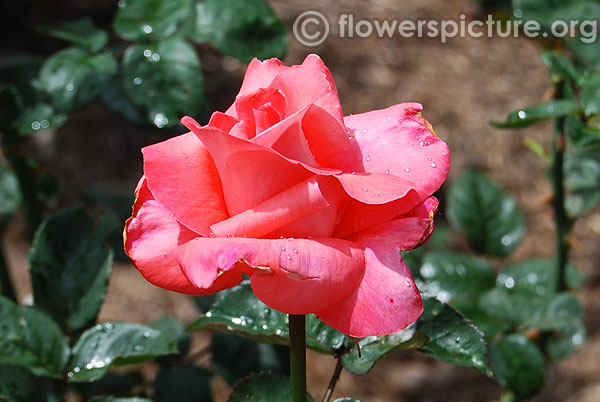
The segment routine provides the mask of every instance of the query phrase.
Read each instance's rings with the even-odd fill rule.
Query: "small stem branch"
[[[30,238],[32,238],[35,231],[41,222],[41,206],[36,191],[33,173],[27,163],[26,157],[22,148],[21,139],[16,131],[6,131],[2,132],[2,138],[4,146],[6,150],[6,156],[14,171],[18,181],[22,197],[22,208],[28,231]]]
[[[335,369],[330,380],[328,387],[323,397],[322,402],[329,402],[333,394],[333,392],[338,381],[343,367],[342,360],[342,355],[338,355]]]
[[[15,292],[11,281],[7,263],[3,252],[2,246],[0,243],[0,293],[15,302],[17,301]]]
[[[568,241],[568,236],[570,224],[565,207],[564,172],[565,137],[564,133],[565,117],[560,117],[555,119],[554,124],[554,132],[552,148],[552,158],[551,177],[553,189],[553,208],[556,231],[556,267],[555,271],[556,287],[557,291],[566,290],[565,277],[569,246]],[[561,96],[561,91],[557,89],[555,97],[558,100]]]
[[[289,314],[290,351],[291,386],[292,396],[292,402],[307,402],[306,379],[306,333],[305,315],[295,315]]]

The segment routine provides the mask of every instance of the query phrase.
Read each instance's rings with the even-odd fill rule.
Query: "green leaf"
[[[494,256],[504,256],[508,254],[517,246],[525,231],[524,218],[517,206],[516,201],[482,174],[474,171],[467,171],[451,186],[448,196],[447,216],[451,224],[465,233],[471,245],[478,251]]]
[[[50,96],[55,107],[62,112],[69,111],[93,101],[110,81],[112,76],[116,74],[118,67],[116,60],[108,54],[91,55],[85,50],[76,46],[59,51],[45,61],[40,70],[36,84],[38,88],[47,92]]]
[[[21,402],[48,402],[47,396],[43,394],[40,390],[43,385],[43,381],[40,377],[35,377],[32,373],[24,369],[18,367],[5,365],[0,365],[0,401]]]
[[[546,348],[549,355],[555,360],[563,359],[570,356],[584,344],[586,339],[586,329],[582,322],[576,322],[576,323],[552,334],[549,338],[546,344]]]
[[[28,259],[34,292],[35,305],[50,314],[63,328],[70,332],[80,329],[95,319],[105,296],[109,277],[112,267],[112,251],[103,241],[105,233],[95,229],[92,218],[81,206],[62,210],[48,217],[36,232]]]
[[[21,203],[21,194],[16,176],[2,164],[0,164],[0,198],[2,201],[0,204],[0,229],[5,226]]]
[[[359,339],[358,341],[361,353],[360,357],[357,350],[352,350],[343,355],[343,365],[349,371],[355,374],[365,374],[370,371],[377,361],[389,355],[398,350],[404,349],[415,348],[422,346],[429,340],[422,332],[416,332],[416,325],[411,325],[404,330],[394,334],[383,336],[372,336]]]
[[[46,29],[45,32],[52,36],[64,40],[93,52],[97,52],[104,48],[108,42],[108,33],[96,27],[90,17],[71,22],[70,22]]]
[[[540,121],[583,112],[582,107],[574,100],[566,99],[556,100],[520,109],[510,113],[504,122],[492,122],[493,127],[504,129],[513,129],[524,128]]]
[[[10,364],[26,368],[36,375],[57,378],[62,378],[62,370],[65,366],[69,357],[69,348],[61,330],[55,322],[43,313],[32,308],[18,306],[4,297],[0,296],[0,340],[0,364]]]
[[[89,399],[88,402],[152,402],[151,400],[144,398],[135,397],[125,398],[110,396],[100,396]]]
[[[494,286],[494,272],[492,266],[485,260],[468,255],[451,252],[431,252],[425,255],[419,271],[422,281],[418,280],[417,283],[423,295],[427,297],[434,297],[445,303],[449,303],[455,307],[459,308],[473,304],[483,292]]]
[[[567,154],[564,163],[565,185],[568,192],[565,204],[566,209],[571,216],[576,217],[585,214],[600,203],[600,152],[578,152]]]
[[[40,130],[46,130],[52,128],[59,128],[67,119],[67,114],[58,113],[53,106],[47,103],[37,103],[24,109],[19,117],[15,122],[19,134],[24,135],[28,135],[36,132]]]
[[[344,398],[339,398],[333,401],[334,402],[361,402],[360,400],[349,397],[342,397]]]
[[[139,324],[116,322],[108,322],[102,325],[98,324],[84,332],[74,346],[68,372],[69,381],[76,382],[96,381],[105,375],[108,370],[109,366],[117,366],[137,363],[153,359],[157,357],[177,352],[177,341],[171,333],[161,331]]]
[[[175,355],[169,355],[163,356],[157,359],[158,362],[163,365],[169,365],[176,364],[187,355],[190,347],[190,337],[188,333],[184,332],[185,328],[184,324],[173,317],[164,317],[151,324],[151,327],[164,333],[168,333],[177,339],[177,347],[178,353]]]
[[[600,57],[598,36],[595,38],[592,36],[584,41],[579,38],[562,38],[562,42],[566,44],[569,49],[573,54],[576,60],[585,66],[588,70],[596,70],[600,69]]]
[[[586,76],[582,83],[580,96],[581,100],[581,103],[585,110],[585,115],[588,116],[597,115],[600,111],[600,73],[593,73],[587,76]]]
[[[556,263],[552,260],[535,258],[535,259],[524,260],[505,267],[497,277],[496,286],[507,289],[514,293],[537,296],[542,296],[555,293],[556,285],[555,273],[556,269]],[[578,271],[573,265],[568,264],[566,270],[566,284],[572,288],[579,288],[585,279],[585,275]]]
[[[212,361],[218,374],[227,382],[231,385],[235,384],[238,380],[249,375],[254,372],[263,371],[271,371],[278,372],[282,374],[289,375],[289,350],[286,346],[258,343],[238,336],[234,334],[224,334],[216,333],[212,336],[211,345],[211,349]]]
[[[549,28],[556,20],[565,21],[586,21],[594,20],[600,16],[600,4],[595,1],[585,0],[570,0],[566,2],[561,0],[513,0],[514,13],[519,19],[528,20],[534,20],[539,22],[545,27]]]
[[[570,59],[563,54],[556,51],[543,51],[540,56],[542,60],[548,67],[552,82],[557,83],[565,80],[575,84],[580,80],[584,73],[582,69],[574,64]]]
[[[254,296],[249,281],[245,281],[234,288],[220,292],[221,298],[207,311],[205,315],[191,325],[187,330],[191,331],[209,329],[232,333],[251,339],[257,342],[289,345],[288,322],[287,314],[271,309]],[[338,349],[343,347],[345,336],[338,331],[324,324],[313,315],[306,315],[307,346],[312,349],[325,354],[333,353]]]
[[[194,49],[183,40],[175,38],[149,45],[132,45],[126,50],[123,62],[123,76],[125,90],[135,104],[146,110],[149,118],[159,128],[176,125],[183,115],[198,115],[202,110],[204,103],[204,83],[199,59]]]
[[[154,383],[154,399],[158,402],[169,402],[173,401],[184,402],[194,402],[199,401],[208,402],[212,402],[211,387],[212,374],[205,369],[191,365],[169,368],[161,368]]]
[[[125,90],[123,80],[120,76],[116,79],[109,82],[100,95],[101,102],[108,108],[120,114],[127,120],[137,125],[147,124],[148,120],[144,114],[132,101],[128,96]]]
[[[210,42],[220,51],[246,62],[256,57],[262,60],[273,57],[281,58],[285,55],[287,44],[287,30],[284,24],[278,19],[269,6],[264,0],[251,0],[242,2],[237,0],[205,0],[196,2],[196,22],[195,29],[191,36],[192,40],[196,42]]]
[[[526,398],[535,394],[543,384],[545,367],[545,361],[541,352],[538,347],[522,335],[513,334],[505,337],[498,342],[490,344],[489,349],[489,356],[492,368],[496,377],[503,386],[514,392],[518,398]]]
[[[417,322],[417,330],[423,332],[429,340],[420,350],[438,359],[456,365],[473,367],[490,376],[488,360],[486,355],[487,347],[483,333],[457,311],[436,299],[427,298],[423,300],[424,306],[424,311],[421,317]]]
[[[179,28],[191,14],[193,10],[193,0],[172,0],[168,1],[156,0],[121,0],[114,24],[114,28],[117,34],[129,41],[150,41],[163,40],[175,34]]]
[[[592,128],[587,125],[579,118],[575,116],[567,116],[565,123],[565,132],[569,139],[571,144],[577,147],[598,147],[600,144],[600,129],[596,128]]]
[[[228,402],[292,402],[290,378],[266,372],[265,373],[258,373],[240,381],[234,388],[233,392],[229,397]],[[307,400],[313,401],[309,394]]]

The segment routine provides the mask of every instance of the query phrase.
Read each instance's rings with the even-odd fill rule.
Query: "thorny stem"
[[[323,397],[322,402],[329,402],[331,398],[337,382],[338,381],[343,367],[342,360],[342,356],[338,355],[335,369],[330,380],[328,387]]]
[[[291,380],[292,402],[307,402],[306,379],[306,330],[305,315],[297,315],[289,314],[289,321],[290,349],[290,362]]]
[[[557,117],[554,122],[554,135],[552,147],[552,158],[551,177],[553,188],[553,203],[554,217],[556,229],[556,290],[561,291],[566,289],[565,276],[569,246],[568,241],[568,236],[570,224],[565,207],[564,170],[565,135],[564,133],[565,117]],[[555,99],[560,99],[562,96],[562,91],[559,83],[556,87]]]

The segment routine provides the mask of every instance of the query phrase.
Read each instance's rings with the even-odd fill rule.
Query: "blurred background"
[[[308,49],[290,35],[294,19],[305,10],[318,10],[334,19],[341,13],[351,13],[366,19],[456,19],[463,13],[470,19],[485,19],[489,11],[474,0],[437,0],[315,1],[307,3],[271,0],[267,1],[290,33],[284,62],[288,65],[301,63],[308,53],[318,53],[333,73],[345,115],[377,109],[407,101],[423,103],[425,116],[432,124],[438,136],[449,144],[453,157],[449,183],[470,167],[482,171],[515,198],[526,219],[526,234],[514,253],[503,259],[494,260],[495,267],[529,257],[553,257],[554,229],[550,204],[551,186],[546,176],[547,165],[523,145],[526,137],[550,147],[552,125],[548,121],[517,132],[494,129],[489,122],[502,120],[512,110],[549,99],[550,87],[547,68],[538,57],[543,43],[524,38],[453,38],[443,45],[438,38],[340,38],[333,34],[320,46]],[[159,129],[151,124],[134,124],[98,101],[69,112],[68,120],[57,129],[41,130],[24,143],[28,153],[39,163],[39,169],[61,179],[46,186],[53,207],[84,203],[110,209],[121,217],[128,217],[133,190],[142,172],[141,148],[184,132],[182,125]],[[379,362],[369,374],[360,377],[344,372],[333,396],[351,395],[365,401],[497,401],[502,388],[475,369],[454,367],[413,351],[403,351]],[[586,345],[574,355],[548,368],[543,389],[532,401],[600,401],[600,282],[598,237],[600,233],[600,212],[597,208],[577,221],[572,238],[571,261],[590,277],[577,293],[585,308],[584,322],[589,334]],[[65,47],[65,42],[45,34],[40,29],[86,17],[113,34],[111,27],[118,8],[114,1],[84,0],[1,0],[0,5],[0,60],[20,54],[47,57]],[[166,315],[174,315],[189,324],[199,316],[193,299],[149,285],[118,250],[107,298],[101,310],[99,321],[118,320],[148,323]],[[198,113],[198,118],[206,118],[206,110],[226,110],[238,92],[246,64],[207,45],[195,45],[204,75],[206,105]],[[2,240],[20,302],[31,303],[31,287],[26,268],[29,245],[23,218],[12,219]],[[309,390],[320,396],[335,366],[335,359],[309,351]],[[225,400],[231,388],[218,378],[213,384],[215,401]],[[199,348],[209,343],[210,335],[196,332],[193,343]],[[455,249],[467,251],[466,241],[459,237],[449,239]],[[443,228],[446,217],[442,206],[436,222]],[[154,368],[149,364],[142,369],[151,377]],[[438,193],[444,206],[445,187]]]

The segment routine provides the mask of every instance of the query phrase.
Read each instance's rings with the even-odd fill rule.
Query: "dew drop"
[[[133,81],[135,85],[140,85],[142,83],[142,79],[139,77],[135,77]]]
[[[105,323],[104,327],[108,330],[114,329],[113,328],[113,324],[109,322]]]
[[[460,343],[461,339],[460,337],[456,337],[455,339],[455,343]]]
[[[432,168],[436,168],[437,166],[438,165],[434,162],[431,162],[430,165]]]
[[[554,109],[553,106],[548,106],[547,108],[547,112],[549,113],[553,113]]]
[[[276,335],[281,335],[282,333],[283,332],[279,329],[278,329],[275,331]]]
[[[67,375],[69,378],[73,377],[74,373],[73,375],[73,372],[68,372]]]
[[[161,128],[168,124],[169,121],[167,117],[162,113],[158,113],[159,114],[156,114],[153,123],[159,128]]]
[[[349,137],[348,135],[348,139],[350,140],[353,140],[354,138],[354,137],[350,135]]]
[[[420,141],[419,144],[420,146],[424,146],[424,141]]]
[[[99,331],[103,329],[103,326],[99,324],[98,325],[97,324],[95,328],[98,332]]]
[[[525,119],[527,116],[526,112],[522,110],[517,113],[519,114],[517,114],[520,119]]]
[[[210,312],[208,312],[204,315],[208,318],[210,318],[212,315],[212,313]]]
[[[267,330],[268,329],[268,325],[264,324],[263,323],[262,328],[263,330]]]
[[[389,172],[389,169],[385,169],[384,173],[387,174],[389,174],[390,170]]]
[[[501,243],[505,246],[507,246],[511,245],[512,241],[511,237],[508,235],[503,235],[501,239]]]
[[[40,123],[42,128],[48,128],[49,126],[50,125],[48,120],[42,120]]]
[[[158,53],[154,53],[153,55],[152,53],[151,60],[155,62],[161,61],[160,60],[160,55]]]
[[[146,49],[143,51],[143,55],[146,57],[150,57],[152,55],[152,51],[150,49]]]
[[[70,92],[71,91],[75,90],[74,89],[74,88],[73,84],[70,83],[66,85],[65,89]]]
[[[149,338],[151,334],[150,331],[145,331],[143,335],[145,338]],[[210,313],[205,314],[208,316],[209,316]]]
[[[522,15],[522,10],[520,9],[516,9],[513,12],[513,16],[514,14],[515,18],[521,18],[523,14]]]
[[[367,160],[365,161],[370,161],[371,159],[371,158],[368,154],[365,159]]]
[[[509,277],[505,279],[504,284],[506,288],[511,289],[514,287],[515,283],[514,279],[511,277]]]
[[[287,255],[286,258],[286,259],[291,261],[292,260],[291,256]]]
[[[226,237],[227,236],[229,238],[233,238],[234,237],[233,233],[227,233]]]
[[[408,167],[406,167],[404,171],[407,173],[408,173],[412,170]]]
[[[31,128],[34,130],[36,130],[40,129],[41,125],[40,123],[41,122],[35,121],[31,124]]]
[[[73,370],[73,372],[77,373],[80,372],[81,368],[80,370],[80,367],[75,367]]]
[[[87,364],[86,364],[85,368],[89,370],[95,367],[94,366],[91,362]]]
[[[368,131],[368,129],[364,129],[363,128],[362,133],[367,133]]]
[[[142,28],[143,32],[147,34],[153,33],[154,29],[151,25],[145,24]]]
[[[234,324],[239,325],[243,322],[242,321],[241,318],[234,318],[231,320]]]
[[[366,188],[363,188],[364,193],[365,192],[366,192],[370,191]]]
[[[135,345],[134,350],[137,351],[141,351],[143,350],[143,346],[139,345]]]
[[[295,249],[292,251],[296,254],[298,254],[298,251],[299,250]]]
[[[125,7],[126,5],[126,1],[124,0],[120,0],[118,3],[118,7],[121,8]]]

